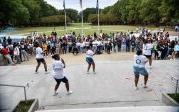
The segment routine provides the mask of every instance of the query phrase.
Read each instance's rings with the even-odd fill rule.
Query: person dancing
[[[52,66],[53,72],[53,78],[55,79],[56,83],[54,90],[54,96],[55,96],[59,93],[57,91],[61,82],[65,83],[66,88],[67,92],[68,95],[73,93],[72,92],[72,91],[69,90],[69,84],[68,80],[64,75],[63,69],[65,68],[65,63],[63,59],[61,58],[60,58],[59,54],[55,54],[51,57],[54,59]]]
[[[144,41],[146,42],[143,44],[143,53],[147,58],[149,61],[149,68],[152,68],[152,50],[153,46],[150,39]]]
[[[88,45],[86,53],[86,62],[88,63],[87,74],[89,74],[89,71],[92,64],[93,67],[93,73],[96,74],[95,69],[95,63],[93,59],[93,55],[95,54]]]
[[[145,65],[148,61],[148,59],[144,56],[142,54],[142,50],[138,50],[135,56],[134,57],[134,63],[133,68],[135,76],[135,81],[134,79],[135,85],[136,90],[138,90],[138,86],[136,85],[138,85],[139,77],[140,74],[144,76],[144,88],[147,88],[148,74],[147,69],[146,71]]]
[[[44,53],[42,49],[39,45],[39,43],[35,43],[36,51],[36,56],[37,64],[35,72],[37,75],[38,71],[38,70],[42,62],[44,65],[45,73],[47,74],[48,73],[47,70],[47,66],[46,62],[44,58]]]

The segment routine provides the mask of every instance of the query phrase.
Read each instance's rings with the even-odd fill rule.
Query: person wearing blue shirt
[[[178,41],[175,46],[174,49],[175,54],[175,58],[179,58],[179,41]]]

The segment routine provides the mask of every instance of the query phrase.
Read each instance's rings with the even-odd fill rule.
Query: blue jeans
[[[146,76],[148,75],[148,73],[145,67],[139,67],[133,66],[134,72],[135,75],[138,76],[141,74],[141,75]]]

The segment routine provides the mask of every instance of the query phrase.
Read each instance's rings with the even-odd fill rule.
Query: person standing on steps
[[[86,53],[86,62],[88,63],[87,74],[89,74],[89,71],[92,64],[93,67],[93,73],[96,74],[95,69],[95,63],[93,59],[93,55],[95,54],[88,45]]]
[[[57,91],[61,82],[65,83],[66,88],[68,96],[70,94],[72,94],[72,91],[69,90],[69,84],[68,80],[64,75],[63,69],[65,68],[65,63],[63,59],[61,58],[60,58],[59,54],[55,54],[51,57],[54,59],[52,66],[53,72],[52,74],[54,79],[55,79],[56,83],[54,90],[54,96],[55,96],[59,93]]]
[[[138,50],[135,56],[134,57],[134,63],[133,67],[135,78],[134,83],[135,81],[135,87],[137,91],[138,89],[138,85],[137,87],[138,83],[140,74],[144,76],[144,88],[147,88],[148,74],[147,69],[146,71],[145,65],[148,61],[148,59],[144,56],[142,54],[142,50]]]
[[[42,62],[44,65],[45,73],[47,74],[48,73],[47,70],[47,66],[46,62],[44,58],[44,53],[42,49],[39,44],[40,43],[35,43],[36,51],[35,50],[36,54],[37,65],[36,68],[35,73],[38,73],[38,70]]]

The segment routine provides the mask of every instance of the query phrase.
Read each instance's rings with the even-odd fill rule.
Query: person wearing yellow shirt
[[[43,43],[42,47],[45,54],[47,57],[48,53],[47,44],[45,43]]]

